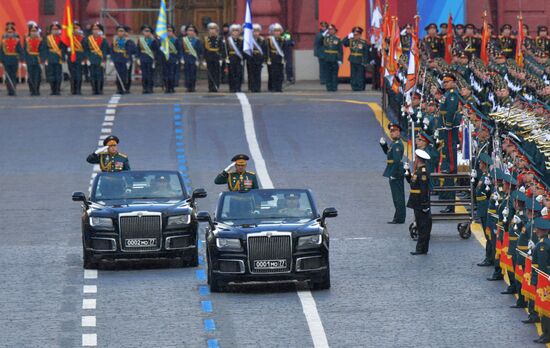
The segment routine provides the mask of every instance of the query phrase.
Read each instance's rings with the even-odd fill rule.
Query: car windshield
[[[237,192],[224,194],[219,206],[218,216],[220,221],[227,222],[241,222],[247,220],[309,220],[314,218],[313,208],[309,196],[305,190],[286,190],[282,191],[272,190],[253,190],[246,193]]]
[[[110,173],[102,173],[96,182],[94,194],[94,200],[98,201],[111,200],[138,200],[142,199],[146,200],[183,199],[187,198],[187,194],[177,174],[173,172],[128,172]]]

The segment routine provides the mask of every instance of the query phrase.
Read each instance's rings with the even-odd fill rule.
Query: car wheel
[[[321,276],[316,280],[312,280],[312,282],[311,286],[312,290],[325,290],[330,288],[331,286],[330,273],[330,265],[327,265],[327,268],[322,276]]]
[[[471,235],[471,227],[469,223],[461,223],[457,225],[457,228],[459,232],[459,236],[463,239],[469,239]]]
[[[218,293],[224,291],[224,284],[222,281],[218,280],[214,273],[212,273],[209,267],[208,274],[208,282],[210,290],[210,292],[214,293]]]
[[[84,250],[83,251],[83,268],[86,269],[97,269],[98,265],[98,262],[94,260],[92,253],[88,251]]]

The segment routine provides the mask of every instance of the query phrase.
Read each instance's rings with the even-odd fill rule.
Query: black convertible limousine
[[[197,189],[190,195],[185,187],[183,178],[178,171],[125,171],[114,173],[100,173],[95,177],[89,199],[83,192],[73,192],[72,201],[82,202],[82,224],[83,264],[86,269],[97,268],[99,261],[103,259],[168,258],[181,258],[181,266],[198,266],[198,260],[196,199],[206,197],[205,189]]]
[[[246,192],[225,192],[220,195],[214,218],[207,212],[199,212],[197,216],[198,220],[208,222],[205,235],[208,267],[208,282],[212,292],[222,291],[229,282],[275,281],[295,280],[308,281],[313,289],[326,289],[330,288],[329,236],[326,219],[337,216],[336,208],[327,208],[322,213],[318,213],[311,191],[303,189],[260,189]]]

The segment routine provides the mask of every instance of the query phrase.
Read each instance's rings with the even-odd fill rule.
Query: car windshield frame
[[[141,200],[152,201],[171,201],[175,200],[182,201],[190,198],[187,186],[186,186],[180,173],[176,171],[164,170],[151,170],[149,171],[142,170],[138,171],[103,172],[101,172],[94,179],[90,196],[90,201],[95,202],[129,201],[137,201]],[[182,195],[178,197],[158,197],[150,196],[126,197],[122,196],[117,198],[108,198],[96,197],[99,182],[103,177],[123,178],[127,184],[129,181],[133,183],[140,177],[155,176],[162,176],[162,175],[170,177],[174,176],[177,178],[182,190]]]
[[[218,202],[215,213],[216,221],[231,225],[234,224],[256,224],[260,222],[295,222],[301,222],[310,221],[319,218],[319,215],[313,195],[309,189],[258,189],[245,192],[232,192],[228,191],[221,193]],[[280,194],[286,194],[288,193],[297,193],[306,195],[308,199],[311,211],[311,213],[307,216],[279,216],[259,214],[256,216],[250,216],[239,218],[235,217],[231,218],[223,217],[223,212],[225,199],[230,196],[236,196],[240,195],[247,196],[260,196],[269,195],[274,196]]]

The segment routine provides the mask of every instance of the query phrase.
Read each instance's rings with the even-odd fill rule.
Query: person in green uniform
[[[98,149],[87,157],[87,162],[93,164],[99,164],[102,172],[117,172],[130,170],[130,166],[127,154],[118,152],[119,137],[112,135],[103,140],[104,147]]]
[[[326,79],[326,87],[327,91],[332,92],[337,91],[338,85],[338,73],[339,67],[342,63],[343,55],[342,41],[336,36],[337,30],[334,24],[330,24],[326,33],[322,41],[322,49],[323,61]]]
[[[483,261],[477,265],[481,267],[491,266],[494,265],[494,251],[492,247],[490,230],[487,225],[488,213],[490,198],[492,190],[492,183],[490,175],[489,168],[493,163],[491,158],[486,152],[481,152],[477,159],[479,171],[479,179],[475,189],[475,199],[477,215],[480,219],[486,242],[485,251],[485,257]]]
[[[319,74],[320,84],[324,85],[326,82],[326,72],[324,71],[324,67],[322,47],[322,43],[324,36],[327,31],[328,27],[328,23],[324,21],[320,22],[320,27],[319,31],[316,35],[314,41],[314,56],[317,57],[319,66]]]
[[[350,48],[350,54],[348,59],[351,66],[351,70],[350,83],[353,91],[364,91],[366,83],[365,80],[365,67],[370,60],[368,56],[369,54],[368,45],[367,41],[363,40],[361,36],[364,30],[360,27],[354,27],[349,35],[341,41],[343,45]]]
[[[27,83],[28,83],[31,96],[39,96],[40,94],[41,74],[40,47],[42,40],[40,36],[38,25],[33,22],[28,23],[29,32],[24,42],[24,55],[28,74]]]
[[[103,26],[98,23],[92,24],[92,34],[87,37],[84,41],[84,45],[89,68],[90,68],[90,79],[94,96],[97,95],[103,94],[104,76],[105,65],[109,54],[110,54],[110,47],[104,35]]]
[[[75,60],[73,61],[71,56],[72,52],[68,52],[68,57],[67,61],[69,69],[70,74],[71,92],[72,95],[81,95],[82,78],[83,74],[82,72],[82,68],[85,63],[85,54],[83,44],[84,38],[84,33],[80,24],[78,21],[74,21],[74,38]],[[67,49],[70,51],[70,48]]]
[[[405,221],[406,214],[404,188],[404,176],[402,159],[404,154],[404,148],[400,138],[401,127],[397,124],[389,124],[388,127],[392,143],[388,145],[384,137],[381,137],[380,142],[382,149],[387,156],[387,164],[383,176],[388,177],[395,211],[393,219],[387,223],[392,224],[403,224]]]
[[[40,53],[41,59],[44,63],[46,72],[47,81],[49,82],[51,91],[50,95],[60,95],[60,92],[63,75],[62,74],[62,66],[65,61],[67,47],[63,43],[61,40],[61,26],[59,22],[53,22],[49,28],[49,33],[42,42],[40,47],[41,55]]]
[[[415,251],[410,251],[411,255],[418,255],[427,254],[429,249],[429,243],[432,225],[432,220],[430,208],[430,197],[429,178],[430,174],[426,166],[426,162],[431,159],[429,155],[426,151],[418,148],[415,152],[415,160],[412,172],[407,174],[406,178],[410,185],[410,195],[407,203],[407,207],[413,209],[415,218],[416,225],[418,232],[418,238]]]
[[[0,43],[0,65],[4,66],[4,77],[9,96],[15,96],[16,92],[17,78],[17,71],[19,64],[23,59],[23,51],[21,41],[19,36],[15,30],[15,22],[8,22],[6,25],[6,31],[2,36]]]
[[[217,176],[214,181],[216,185],[222,185],[227,184],[229,191],[247,191],[259,188],[258,181],[255,173],[246,169],[249,158],[246,154],[238,154],[231,159],[232,163],[219,174]]]
[[[550,231],[550,220],[541,218],[537,218],[534,222],[535,231],[539,241],[533,249],[533,267],[547,274],[550,274],[550,241],[548,234]],[[550,318],[540,315],[542,334],[539,338],[534,340],[534,342],[546,344],[550,342]],[[534,271],[532,277],[532,284],[536,285],[538,283],[538,279],[541,275]]]

